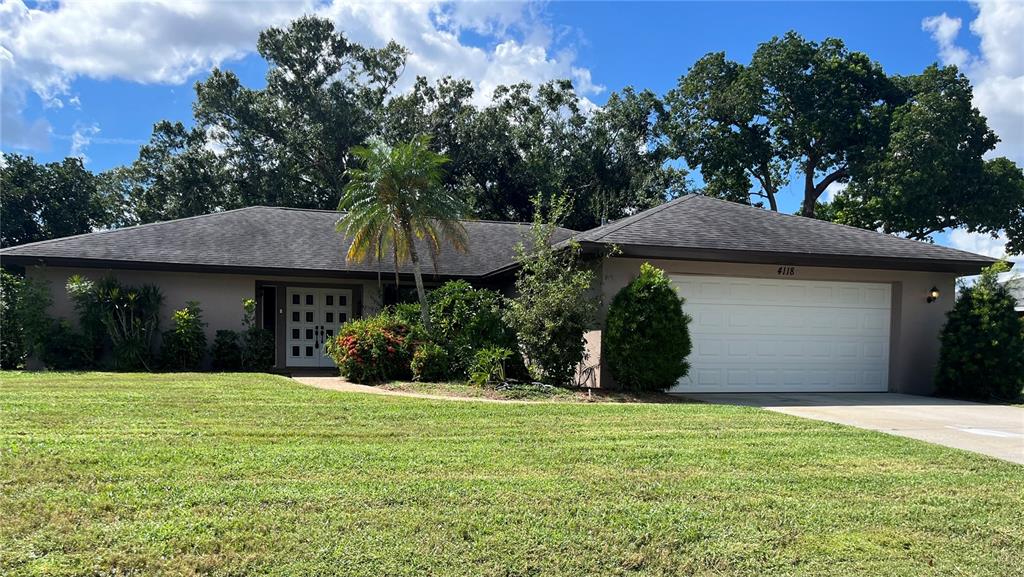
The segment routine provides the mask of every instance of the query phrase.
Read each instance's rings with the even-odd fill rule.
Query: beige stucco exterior
[[[383,303],[377,280],[230,274],[108,269],[31,266],[26,269],[27,277],[48,282],[53,300],[49,313],[53,318],[65,318],[74,325],[78,321],[73,305],[64,287],[69,276],[78,274],[94,280],[113,275],[123,284],[131,286],[146,284],[157,285],[163,294],[160,323],[161,331],[171,328],[173,311],[183,308],[188,301],[197,301],[202,309],[208,342],[212,342],[217,329],[242,330],[242,299],[255,298],[257,283],[284,286],[357,285],[362,288],[362,315],[371,315],[379,311]],[[283,323],[283,309],[278,301],[279,317]]]
[[[947,313],[953,304],[956,274],[908,271],[797,266],[791,279],[887,283],[893,287],[890,340],[889,390],[903,393],[928,394],[932,392],[934,371],[939,353],[939,334]],[[671,274],[696,274],[758,278],[777,278],[780,264],[753,264],[613,257],[604,261],[600,268],[602,307],[598,318],[601,327],[611,299],[639,273],[640,266],[645,260]],[[591,364],[599,362],[601,351],[600,329],[586,335]],[[614,387],[614,382],[607,368],[601,368],[597,377],[599,387]],[[941,295],[938,301],[929,304],[926,299],[932,286],[939,288]]]
[[[76,322],[73,305],[63,288],[70,275],[79,274],[95,279],[111,274],[127,285],[154,284],[161,289],[164,299],[161,315],[161,330],[171,327],[171,314],[191,300],[199,302],[203,312],[208,340],[212,342],[217,329],[242,329],[242,299],[256,297],[257,285],[292,286],[349,286],[361,288],[361,315],[375,314],[382,305],[381,289],[376,279],[354,279],[184,272],[31,266],[27,270],[28,276],[50,282],[53,299],[50,316]],[[796,266],[792,279],[888,283],[892,288],[889,383],[891,391],[930,394],[939,348],[938,335],[953,301],[956,274],[907,271]],[[591,386],[615,387],[608,369],[601,367],[601,330],[608,305],[616,293],[636,276],[644,259],[613,257],[597,265],[598,285],[596,291],[602,302],[597,327],[586,335],[588,358],[584,365],[594,368],[589,380]],[[779,265],[649,259],[651,263],[671,274],[698,274],[760,278],[777,278]],[[932,286],[939,288],[942,296],[934,304],[925,301]],[[285,310],[278,301],[280,327]]]

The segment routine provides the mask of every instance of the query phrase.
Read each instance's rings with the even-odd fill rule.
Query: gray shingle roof
[[[995,259],[938,245],[900,238],[895,236],[804,217],[775,212],[700,195],[686,195],[670,202],[637,214],[576,235],[578,241],[592,243],[716,251],[735,251],[754,255],[758,253],[798,255],[812,255],[816,257],[851,257],[871,259],[903,259],[921,262],[933,261],[937,264],[951,261],[984,265],[993,263]]]
[[[265,207],[258,206],[188,218],[93,233],[11,247],[0,251],[3,260],[24,262],[27,258],[57,261],[66,259],[105,262],[151,263],[157,265],[178,265],[235,268],[284,269],[292,271],[331,272],[391,273],[394,269],[392,262],[347,263],[344,257],[350,242],[334,229],[340,213],[329,211]],[[463,253],[445,245],[438,263],[438,275],[476,277],[514,263],[515,247],[528,231],[529,224],[482,221],[465,221],[470,251]],[[554,236],[556,242],[568,238],[573,231],[558,228]],[[434,273],[425,249],[422,253],[425,275]],[[400,270],[411,273],[411,266],[405,265]]]
[[[850,266],[976,272],[996,259],[958,250],[793,215],[778,213],[698,195],[690,195],[574,236],[585,244],[614,244],[625,248],[628,256],[759,262],[793,258],[804,264],[827,266]],[[347,263],[344,256],[349,242],[334,230],[339,213],[332,211],[263,207],[248,208],[39,242],[0,250],[0,261],[21,265],[37,262],[102,266],[161,266],[200,269],[262,269],[327,275],[391,273],[394,267],[388,262]],[[465,221],[470,249],[464,254],[444,245],[437,272],[441,276],[479,277],[509,269],[514,263],[515,247],[528,231],[529,224],[486,221]],[[554,242],[564,241],[575,233],[567,229],[556,229]],[[433,272],[424,252],[426,274]],[[401,272],[411,273],[410,265],[403,265]]]

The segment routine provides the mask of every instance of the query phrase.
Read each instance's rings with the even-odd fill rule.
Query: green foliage
[[[430,333],[433,340],[447,351],[454,377],[463,378],[467,376],[477,350],[489,347],[503,347],[513,350],[517,348],[515,333],[502,317],[503,309],[507,306],[504,297],[495,291],[474,288],[464,280],[447,282],[429,293],[430,312],[433,325]]]
[[[104,327],[112,349],[115,368],[119,370],[151,370],[155,336],[159,331],[159,313],[163,298],[159,288],[154,285],[135,287],[122,286],[116,279],[107,278],[97,282],[76,275],[68,279],[67,288],[81,317],[83,328],[94,332],[98,323]],[[89,334],[84,337],[85,346],[95,348],[95,334]]]
[[[449,159],[430,150],[429,136],[419,136],[406,143],[390,146],[379,140],[372,140],[368,146],[353,147],[352,154],[362,163],[362,167],[349,169],[346,173],[349,180],[338,208],[343,214],[337,224],[337,230],[352,239],[346,257],[348,261],[389,260],[394,263],[396,278],[402,262],[411,262],[421,308],[422,324],[430,328],[429,312],[420,267],[420,256],[416,247],[417,240],[426,245],[436,269],[443,241],[462,251],[467,250],[468,236],[459,218],[468,212],[465,202],[442,186],[443,167]]]
[[[256,325],[255,313],[257,304],[255,299],[243,299],[243,327],[241,349],[241,361],[242,369],[247,371],[264,372],[268,371],[274,366],[275,354],[275,340],[272,332]]]
[[[92,365],[91,342],[79,332],[74,330],[66,320],[57,320],[50,317],[47,313],[52,301],[48,282],[27,278],[21,280],[13,305],[13,322],[20,328],[24,346],[24,355],[37,358],[45,367],[60,370],[71,370],[88,368]]]
[[[188,129],[180,122],[161,121],[154,125],[151,140],[140,148],[138,158],[131,165],[112,170],[102,176],[101,185],[124,197],[127,202],[127,210],[120,220],[125,225],[175,219],[205,214],[237,204],[228,196],[230,189],[223,158],[213,151],[210,138],[203,127],[197,126]]]
[[[1012,400],[1019,399],[1024,391],[1024,322],[1015,311],[1016,300],[1007,286],[998,282],[997,274],[1008,269],[1001,263],[985,270],[975,285],[962,287],[960,295],[950,312],[942,332],[940,357],[935,381],[938,392],[950,396],[981,399]]]
[[[117,209],[117,197],[103,194],[98,190],[96,177],[86,169],[79,158],[69,157],[61,162],[40,164],[30,157],[5,152],[0,167],[0,188],[3,192],[3,201],[0,205],[0,248],[88,232],[111,224]]]
[[[514,329],[532,375],[547,384],[566,386],[573,384],[578,365],[586,358],[584,332],[594,324],[598,301],[589,293],[595,275],[592,271],[581,266],[578,246],[571,243],[558,251],[550,245],[555,225],[542,222],[538,219],[531,228],[530,246],[519,245],[517,253],[520,266],[515,286],[517,295],[510,300],[504,316],[508,325]]]
[[[777,197],[795,174],[802,182],[802,214],[874,230],[905,234],[918,240],[950,227],[990,233],[1007,228],[1013,251],[1020,251],[1016,222],[1024,222],[1024,175],[1007,159],[984,160],[998,140],[979,111],[972,105],[973,93],[969,80],[953,66],[931,66],[915,76],[889,76],[865,54],[850,50],[835,37],[815,43],[792,32],[758,46],[748,66],[727,60],[724,53],[711,53],[699,60],[666,96],[667,113],[660,124],[690,166],[699,167],[707,186],[705,192],[723,199],[778,209]],[[849,184],[831,205],[820,202],[832,184]]]
[[[76,330],[64,319],[56,320],[50,319],[45,337],[45,344],[40,355],[40,360],[48,369],[57,370],[81,370],[90,368],[93,362],[91,351],[91,341]]]
[[[18,317],[19,304],[24,288],[24,278],[0,268],[0,369],[13,369],[21,367],[27,358],[24,329]]]
[[[214,342],[211,348],[212,368],[217,371],[237,371],[241,369],[242,365],[242,349],[239,343],[240,339],[240,334],[236,331],[226,329],[216,330]]]
[[[624,388],[637,391],[663,390],[669,388],[688,373],[689,365],[686,359],[692,348],[688,327],[690,319],[682,310],[683,300],[677,293],[663,271],[647,263],[643,263],[638,277],[616,294],[609,307],[603,339],[603,359],[618,384]]]
[[[448,379],[451,372],[448,353],[438,345],[428,341],[418,345],[412,355],[410,367],[413,380],[423,382],[440,382]]]
[[[506,364],[512,356],[512,351],[503,347],[489,346],[477,350],[474,355],[473,362],[469,370],[470,377],[468,381],[477,386],[481,387],[491,384],[498,384],[506,381]]]
[[[174,327],[164,333],[162,342],[161,359],[164,368],[170,370],[195,370],[199,369],[206,353],[206,347],[207,341],[204,328],[207,324],[202,321],[202,311],[197,301],[189,301],[184,308],[174,311],[173,318]]]
[[[327,354],[335,361],[341,375],[354,382],[361,383],[376,383],[399,379],[408,379],[412,376],[410,365],[416,345],[413,327],[386,311],[375,316],[351,321],[342,326],[337,336],[325,344]]]

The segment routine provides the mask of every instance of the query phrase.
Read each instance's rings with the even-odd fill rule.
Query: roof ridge
[[[761,208],[704,195],[698,195],[703,198],[737,207],[741,207],[745,209],[750,209],[759,213],[765,213],[800,219],[804,219],[828,225],[845,228],[863,233],[870,233],[879,235],[892,239],[914,244],[922,244],[940,248],[946,250],[953,251],[972,256],[986,256],[931,242],[901,237],[894,234],[854,226],[806,216]]]
[[[87,236],[118,232],[135,230],[169,224],[215,216],[257,208],[269,208],[261,205],[256,205],[220,211],[168,220],[145,223],[123,227],[106,229],[66,236],[6,247],[0,249],[0,254],[11,250],[37,246],[79,238]]]
[[[596,231],[606,227],[605,231],[598,236],[587,240],[590,242],[596,242],[628,225],[639,222],[672,206],[679,204],[696,196],[695,194],[691,193],[645,210],[638,213],[611,223],[591,229],[587,231],[582,231],[582,235],[588,232]]]
[[[459,222],[473,222],[497,224],[505,224],[521,226],[529,226],[533,223],[529,221],[519,221],[469,218],[459,218]],[[333,209],[323,209],[296,207],[268,206],[263,206],[262,208],[278,209],[283,210],[311,212],[333,213],[340,214],[346,212],[341,210]],[[561,226],[558,227],[566,230],[574,230]]]

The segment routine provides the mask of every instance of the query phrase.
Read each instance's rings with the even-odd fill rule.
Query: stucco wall
[[[53,299],[49,314],[56,318],[64,318],[77,325],[77,318],[73,305],[64,288],[68,278],[76,273],[92,280],[114,275],[122,284],[136,286],[148,284],[159,286],[164,298],[161,309],[160,330],[164,331],[172,326],[171,319],[173,311],[184,307],[188,301],[198,301],[203,311],[208,343],[212,343],[217,330],[225,329],[242,330],[242,299],[255,297],[257,281],[273,284],[300,286],[304,284],[342,284],[363,286],[363,315],[373,314],[380,309],[382,301],[376,280],[355,280],[317,277],[286,277],[131,270],[115,270],[34,266],[26,268],[27,277],[48,281]]]
[[[814,267],[797,266],[794,276],[784,277],[788,279],[876,282],[888,283],[893,287],[892,324],[890,350],[890,390],[903,393],[928,394],[933,391],[933,378],[939,350],[938,336],[945,319],[945,314],[953,305],[956,274],[948,273]],[[761,278],[778,278],[778,265],[770,265],[650,259],[649,262],[671,274],[699,274]],[[602,305],[599,317],[602,328],[608,305],[615,294],[637,275],[643,259],[617,257],[605,260],[601,269]],[[600,329],[586,336],[593,356],[601,350]],[[599,386],[614,387],[614,382],[607,369],[602,369],[598,378]],[[933,285],[941,291],[941,298],[932,304],[925,301]]]

